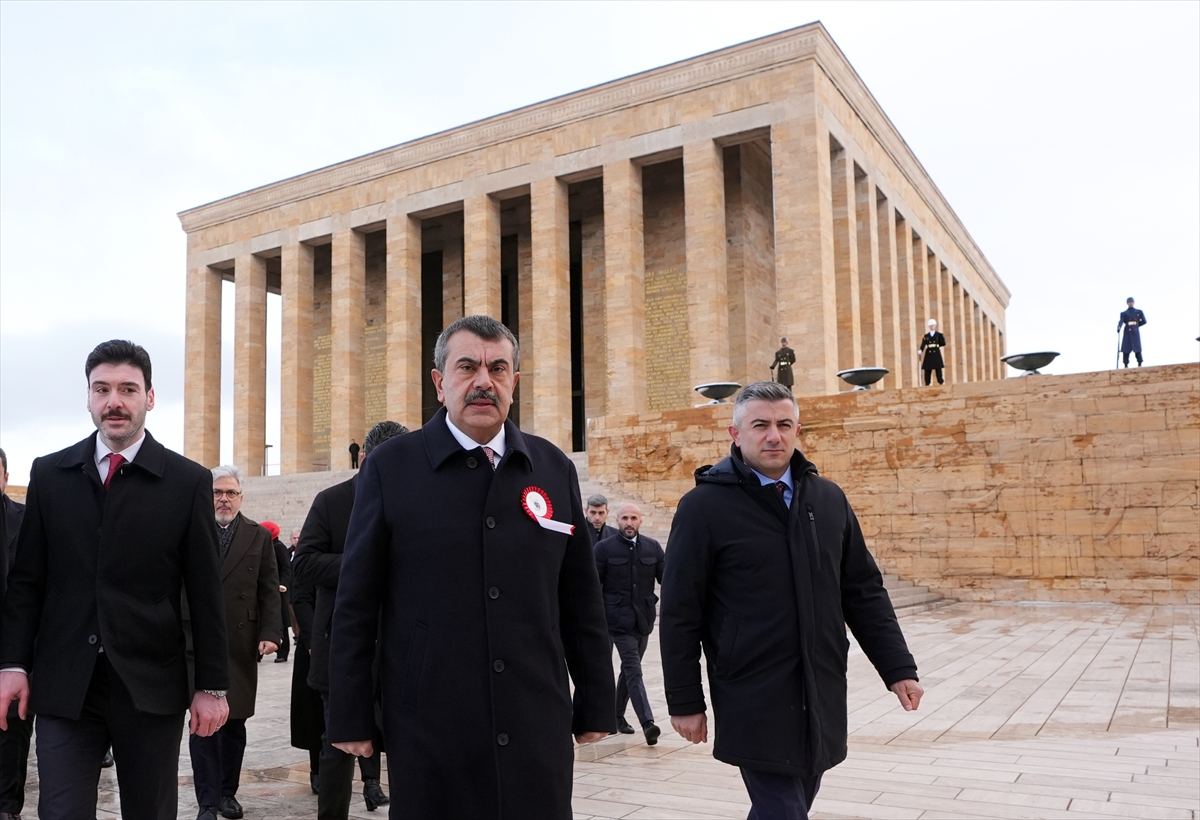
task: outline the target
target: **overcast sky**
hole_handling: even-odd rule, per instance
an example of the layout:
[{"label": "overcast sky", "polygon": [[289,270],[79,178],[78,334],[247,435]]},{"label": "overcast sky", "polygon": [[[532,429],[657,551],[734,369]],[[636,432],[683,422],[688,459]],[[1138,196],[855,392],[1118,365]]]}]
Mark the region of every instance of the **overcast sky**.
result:
[{"label": "overcast sky", "polygon": [[[1013,294],[1007,314],[1009,352],[1053,349],[1063,353],[1050,372],[1068,373],[1113,367],[1118,314],[1131,294],[1148,315],[1143,340],[1148,364],[1197,361],[1200,324],[1200,4],[1194,3],[633,3],[53,3],[0,2],[0,444],[9,454],[11,481],[24,484],[32,458],[67,446],[90,432],[81,363],[97,341],[124,336],[145,345],[154,357],[157,404],[147,425],[166,445],[182,451],[185,242],[177,211],[507,110],[819,19],[823,22]],[[268,437],[278,462],[278,298],[271,297]],[[228,408],[222,458],[232,453]]]}]

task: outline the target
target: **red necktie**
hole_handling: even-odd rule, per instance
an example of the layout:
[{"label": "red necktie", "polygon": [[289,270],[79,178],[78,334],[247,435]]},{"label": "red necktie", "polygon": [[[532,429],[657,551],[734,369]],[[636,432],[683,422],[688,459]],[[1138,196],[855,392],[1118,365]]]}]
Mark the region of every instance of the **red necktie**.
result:
[{"label": "red necktie", "polygon": [[115,453],[111,453],[109,457],[109,470],[106,478],[104,484],[106,491],[114,476],[119,468],[126,460],[122,455]]},{"label": "red necktie", "polygon": [[486,446],[482,446],[488,458],[490,464],[493,470],[497,469],[496,468],[495,451],[491,448]]}]

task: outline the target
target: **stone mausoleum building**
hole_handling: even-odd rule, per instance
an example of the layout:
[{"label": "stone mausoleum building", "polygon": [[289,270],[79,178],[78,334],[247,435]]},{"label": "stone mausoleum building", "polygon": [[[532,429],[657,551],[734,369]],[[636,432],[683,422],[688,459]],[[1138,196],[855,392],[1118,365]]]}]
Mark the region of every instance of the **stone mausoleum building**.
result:
[{"label": "stone mausoleum building", "polygon": [[346,445],[385,417],[416,427],[438,408],[429,377],[434,339],[443,326],[466,313],[498,316],[517,334],[524,350],[515,416],[522,426],[572,451],[586,449],[587,420],[685,409],[702,400],[691,389],[702,382],[764,380],[781,334],[797,349],[796,395],[817,397],[845,390],[835,373],[858,366],[886,366],[884,389],[917,385],[917,346],[927,318],[935,317],[948,338],[948,379],[957,382],[1001,378],[1008,291],[945,199],[822,25],[814,23],[492,117],[184,211],[179,216],[187,234],[186,455],[204,464],[217,464],[221,450],[221,281],[233,279],[235,298],[234,461],[253,476],[262,472],[266,420],[266,309],[268,292],[282,294],[281,471],[292,474],[346,467]]}]

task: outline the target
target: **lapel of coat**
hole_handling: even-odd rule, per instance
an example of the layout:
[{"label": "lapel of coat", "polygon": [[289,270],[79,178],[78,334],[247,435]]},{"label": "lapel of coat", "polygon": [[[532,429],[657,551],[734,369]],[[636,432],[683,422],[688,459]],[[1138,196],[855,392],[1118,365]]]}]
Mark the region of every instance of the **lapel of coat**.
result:
[{"label": "lapel of coat", "polygon": [[259,524],[245,518],[240,512],[237,519],[238,524],[233,541],[222,565],[222,580],[223,582],[249,550],[254,540],[255,531]]}]

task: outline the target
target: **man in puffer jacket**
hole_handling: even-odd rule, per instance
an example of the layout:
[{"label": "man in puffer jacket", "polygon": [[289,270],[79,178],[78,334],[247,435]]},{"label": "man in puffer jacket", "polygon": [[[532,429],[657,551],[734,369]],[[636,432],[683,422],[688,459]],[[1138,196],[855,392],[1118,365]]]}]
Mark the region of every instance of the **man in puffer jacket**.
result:
[{"label": "man in puffer jacket", "polygon": [[763,381],[745,387],[734,403],[731,456],[696,472],[697,487],[682,497],[672,526],[662,584],[661,645],[667,704],[674,729],[692,743],[707,742],[707,716],[699,663],[703,646],[716,722],[714,757],[739,768],[752,802],[751,818],[806,818],[823,773],[845,759],[847,750],[847,624],[882,678],[906,710],[917,709],[923,691],[881,576],[843,491],[826,478],[797,450],[798,405],[783,385]]}]

